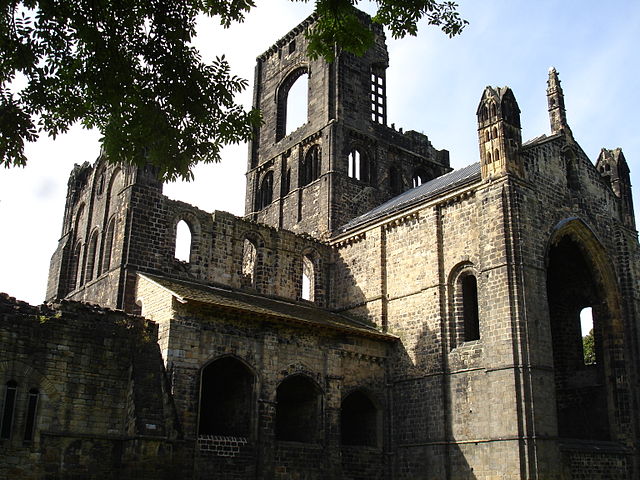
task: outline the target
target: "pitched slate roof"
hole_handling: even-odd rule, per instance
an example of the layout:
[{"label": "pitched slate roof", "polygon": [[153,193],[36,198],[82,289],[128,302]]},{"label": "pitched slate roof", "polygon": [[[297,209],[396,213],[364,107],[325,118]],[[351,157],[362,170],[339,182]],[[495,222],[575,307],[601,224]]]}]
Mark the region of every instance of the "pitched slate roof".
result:
[{"label": "pitched slate roof", "polygon": [[471,182],[478,180],[480,177],[480,163],[475,163],[466,167],[458,169],[429,181],[418,187],[409,190],[395,197],[383,204],[352,220],[338,229],[338,233],[343,233],[354,228],[368,223],[394,213],[405,209],[416,204],[430,199]]},{"label": "pitched slate roof", "polygon": [[138,273],[138,275],[162,287],[183,303],[197,303],[215,306],[221,309],[248,312],[262,319],[274,320],[314,328],[322,327],[353,334],[379,338],[386,340],[396,340],[395,336],[380,332],[371,325],[338,313],[331,312],[312,305],[281,299],[272,298],[222,287],[217,287],[145,273]]}]

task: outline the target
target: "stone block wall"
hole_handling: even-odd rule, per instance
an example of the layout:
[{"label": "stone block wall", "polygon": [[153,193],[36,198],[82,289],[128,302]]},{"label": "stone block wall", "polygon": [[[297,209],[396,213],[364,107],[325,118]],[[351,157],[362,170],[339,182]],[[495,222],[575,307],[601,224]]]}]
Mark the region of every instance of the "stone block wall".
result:
[{"label": "stone block wall", "polygon": [[[159,305],[166,302],[153,299],[170,295],[142,277],[138,287],[140,296],[144,297],[143,313],[158,320],[160,332],[167,332],[167,349],[163,351],[168,369],[171,373],[173,397],[187,441],[196,440],[205,447],[196,458],[195,472],[207,472],[220,467],[219,478],[234,478],[235,459],[226,461],[227,467],[221,467],[222,457],[230,458],[226,451],[209,447],[210,437],[199,435],[198,419],[206,405],[199,404],[203,369],[221,359],[231,358],[245,366],[255,376],[251,400],[249,433],[238,447],[239,456],[248,455],[240,464],[252,465],[268,478],[343,478],[340,465],[340,410],[342,400],[353,391],[366,391],[378,409],[379,444],[375,447],[350,445],[344,467],[355,475],[374,466],[365,467],[372,457],[378,456],[373,465],[384,466],[383,450],[390,440],[385,433],[387,424],[386,365],[391,337],[385,341],[358,337],[329,330],[289,326],[274,320],[252,318],[240,313],[226,312],[202,305],[174,302],[170,316],[146,309],[145,305]],[[301,376],[317,386],[321,398],[313,441],[280,440],[276,430],[277,389],[283,381]]]},{"label": "stone block wall", "polygon": [[[164,371],[156,341],[157,333],[155,325],[141,318],[72,302],[65,302],[61,305],[34,307],[1,294],[0,299],[0,396],[4,421],[3,437],[0,441],[0,477],[31,479],[54,478],[82,478],[100,480],[110,478],[170,478],[179,463],[174,455],[179,449],[176,426],[163,385]],[[16,386],[12,416],[7,401],[7,389],[13,381]],[[30,410],[29,397],[33,393],[36,397],[35,410]],[[28,434],[29,419],[33,419],[33,435]]]}]

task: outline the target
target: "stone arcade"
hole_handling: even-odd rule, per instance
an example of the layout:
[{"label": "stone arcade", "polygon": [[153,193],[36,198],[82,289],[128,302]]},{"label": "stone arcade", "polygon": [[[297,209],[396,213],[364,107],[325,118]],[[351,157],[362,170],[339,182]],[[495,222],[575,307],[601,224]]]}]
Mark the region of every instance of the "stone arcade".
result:
[{"label": "stone arcade", "polygon": [[[305,31],[314,21],[309,17],[257,59],[254,101],[266,118],[249,149],[245,218],[222,212],[209,213],[166,197],[152,170],[109,164],[104,157],[74,169],[69,181],[62,236],[51,263],[46,306],[34,307],[0,296],[0,408],[0,478],[227,479],[631,479],[640,477],[638,391],[639,256],[627,163],[620,149],[602,151],[594,167],[575,140],[566,119],[563,94],[556,70],[550,70],[547,91],[551,133],[522,144],[519,107],[511,89],[486,87],[477,110],[480,162],[451,172],[447,150],[436,150],[425,135],[387,127],[385,72],[389,60],[382,30],[371,24],[377,42],[363,58],[341,53],[333,64],[307,58]],[[294,132],[287,131],[288,93],[301,77],[308,78],[308,121]],[[584,362],[579,313],[590,306],[594,315],[595,363]],[[175,258],[178,225],[187,225],[191,250],[186,260]]]}]

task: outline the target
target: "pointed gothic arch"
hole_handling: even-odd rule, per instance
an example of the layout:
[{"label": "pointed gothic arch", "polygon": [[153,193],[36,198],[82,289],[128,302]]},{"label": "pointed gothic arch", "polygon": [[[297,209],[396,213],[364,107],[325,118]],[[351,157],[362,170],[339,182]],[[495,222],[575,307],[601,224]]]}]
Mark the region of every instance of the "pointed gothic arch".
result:
[{"label": "pointed gothic arch", "polygon": [[[624,331],[617,278],[608,254],[597,237],[581,219],[571,218],[559,223],[552,233],[546,252],[546,288],[553,357],[558,433],[560,437],[594,440],[611,440],[617,419],[612,413],[614,406],[620,409],[620,403],[625,401],[624,387],[614,380],[613,370],[624,366]],[[592,307],[595,349],[595,363],[585,365],[580,322],[580,311],[586,307]],[[617,370],[616,375],[626,375],[621,371]]]}]

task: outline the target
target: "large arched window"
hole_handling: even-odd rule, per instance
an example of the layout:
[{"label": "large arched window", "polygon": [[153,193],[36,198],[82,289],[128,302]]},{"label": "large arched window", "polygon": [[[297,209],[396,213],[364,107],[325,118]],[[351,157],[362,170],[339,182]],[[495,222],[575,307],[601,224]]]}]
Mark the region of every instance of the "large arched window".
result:
[{"label": "large arched window", "polygon": [[301,375],[296,375],[286,379],[278,386],[276,396],[276,436],[277,440],[295,441],[309,443],[313,443],[319,440],[319,429],[321,425],[321,395],[318,386],[308,377]]},{"label": "large arched window", "polygon": [[253,395],[254,375],[242,362],[232,357],[224,357],[207,365],[202,371],[201,377],[200,400],[198,431],[198,435],[220,435],[246,437],[250,436],[253,405]]},{"label": "large arched window", "polygon": [[300,170],[300,186],[305,186],[318,178],[320,173],[321,151],[319,145],[314,145],[308,149],[303,159]]},{"label": "large arched window", "polygon": [[176,234],[175,251],[174,255],[176,259],[185,262],[190,262],[192,242],[192,231],[186,221],[180,220],[176,226]]},{"label": "large arched window", "polygon": [[305,65],[292,71],[279,86],[277,96],[276,142],[281,139],[308,121],[308,69]]},{"label": "large arched window", "polygon": [[343,445],[366,446],[374,447],[379,445],[379,417],[378,410],[370,399],[364,392],[358,390],[349,394],[342,402],[340,415],[341,435],[341,442]]},{"label": "large arched window", "polygon": [[[604,342],[608,325],[613,319],[607,300],[607,288],[614,290],[615,286],[599,277],[592,260],[585,246],[569,234],[553,242],[548,254],[547,287],[556,391],[556,403],[558,419],[558,434],[563,437],[598,440],[609,440],[611,435],[608,410],[607,371]],[[592,358],[585,362],[585,347],[580,312],[591,307]],[[617,375],[624,376],[622,369]],[[610,336],[613,342],[614,335],[610,332]]]},{"label": "large arched window", "polygon": [[18,385],[14,380],[10,380],[5,385],[3,408],[0,429],[0,439],[10,439],[12,430],[16,403],[17,389]]},{"label": "large arched window", "polygon": [[257,209],[259,210],[263,209],[271,203],[273,198],[273,172],[269,170],[264,176],[261,182],[258,194],[258,202]]},{"label": "large arched window", "polygon": [[285,136],[290,134],[305,124],[308,120],[308,93],[309,89],[308,82],[308,74],[303,74],[296,80],[289,90],[287,97],[286,128]]}]

